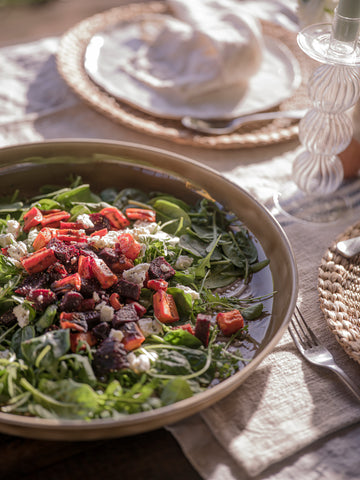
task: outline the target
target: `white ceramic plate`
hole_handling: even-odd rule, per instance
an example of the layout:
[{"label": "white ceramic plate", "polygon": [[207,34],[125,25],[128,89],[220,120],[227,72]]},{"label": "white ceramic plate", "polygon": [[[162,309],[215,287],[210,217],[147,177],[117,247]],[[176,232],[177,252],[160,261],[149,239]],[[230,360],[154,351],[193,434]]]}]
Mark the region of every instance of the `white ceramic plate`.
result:
[{"label": "white ceramic plate", "polygon": [[263,61],[258,73],[251,78],[247,92],[244,96],[240,96],[240,89],[235,86],[216,93],[206,94],[187,104],[178,102],[176,96],[165,96],[135,79],[120,67],[121,65],[143,45],[140,28],[140,22],[135,19],[131,22],[123,21],[96,34],[92,37],[86,49],[84,63],[85,70],[93,81],[114,97],[135,107],[142,111],[159,117],[176,119],[187,115],[205,118],[229,118],[240,115],[252,113],[272,108],[291,96],[301,82],[300,68],[297,61],[289,49],[281,42],[268,36],[264,37]]}]

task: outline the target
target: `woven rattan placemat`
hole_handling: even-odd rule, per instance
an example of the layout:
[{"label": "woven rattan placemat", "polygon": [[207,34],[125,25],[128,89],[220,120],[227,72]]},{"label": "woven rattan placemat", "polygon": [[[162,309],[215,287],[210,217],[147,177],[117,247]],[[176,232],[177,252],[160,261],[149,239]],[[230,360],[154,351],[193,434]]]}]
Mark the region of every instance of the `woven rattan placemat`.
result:
[{"label": "woven rattan placemat", "polygon": [[[280,120],[269,122],[253,123],[229,135],[214,136],[195,133],[184,128],[178,120],[170,120],[156,117],[145,113],[123,102],[117,100],[94,83],[87,74],[84,68],[84,54],[90,40],[95,34],[123,20],[130,20],[137,15],[147,13],[169,13],[165,4],[161,2],[137,3],[115,8],[93,16],[80,22],[64,34],[60,42],[57,58],[58,70],[73,91],[86,103],[104,115],[132,129],[182,144],[215,149],[232,149],[267,145],[292,140],[298,136],[298,121]],[[302,80],[301,84],[292,97],[283,102],[277,107],[281,110],[303,108],[310,104],[307,95],[306,87],[307,81],[314,67],[314,62],[305,55],[297,45],[296,34],[274,24],[263,22],[263,33],[278,40],[290,49],[300,65]]]},{"label": "woven rattan placemat", "polygon": [[360,363],[360,254],[348,259],[344,257],[336,251],[336,242],[358,236],[360,236],[360,222],[347,229],[326,252],[323,257],[319,268],[318,287],[321,308],[325,316],[326,322],[340,344],[351,358]]}]

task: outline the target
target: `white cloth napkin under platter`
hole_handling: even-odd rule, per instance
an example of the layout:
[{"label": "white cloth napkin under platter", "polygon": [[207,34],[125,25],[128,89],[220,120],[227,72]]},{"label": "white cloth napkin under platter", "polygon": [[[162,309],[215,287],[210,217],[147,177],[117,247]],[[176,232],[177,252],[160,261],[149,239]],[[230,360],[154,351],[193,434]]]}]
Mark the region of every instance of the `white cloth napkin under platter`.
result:
[{"label": "white cloth napkin under platter", "polygon": [[144,15],[142,21],[143,44],[137,52],[123,64],[119,63],[123,69],[139,81],[156,90],[178,96],[185,101],[207,93],[237,85],[239,98],[246,89],[250,77],[256,73],[261,63],[262,51],[262,37],[260,23],[245,11],[238,2],[231,0],[168,0],[168,4],[174,15]]}]

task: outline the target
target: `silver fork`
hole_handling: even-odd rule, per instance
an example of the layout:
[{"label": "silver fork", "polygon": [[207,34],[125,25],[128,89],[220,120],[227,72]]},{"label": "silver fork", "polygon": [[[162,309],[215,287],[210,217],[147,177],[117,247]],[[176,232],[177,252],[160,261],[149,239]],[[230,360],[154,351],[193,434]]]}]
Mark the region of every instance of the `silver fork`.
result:
[{"label": "silver fork", "polygon": [[336,363],[331,353],[323,346],[307,324],[297,305],[295,311],[289,325],[288,330],[294,342],[302,356],[311,363],[332,370],[352,392],[356,398],[360,401],[360,389]]}]

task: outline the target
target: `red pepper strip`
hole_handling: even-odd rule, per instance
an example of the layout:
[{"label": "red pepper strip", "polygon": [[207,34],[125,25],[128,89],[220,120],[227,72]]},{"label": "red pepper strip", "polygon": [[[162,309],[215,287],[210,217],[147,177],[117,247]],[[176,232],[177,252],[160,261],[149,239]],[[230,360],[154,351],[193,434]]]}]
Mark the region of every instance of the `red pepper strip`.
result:
[{"label": "red pepper strip", "polygon": [[70,329],[75,330],[79,332],[83,333],[85,332],[84,327],[79,324],[76,323],[69,320],[64,319],[60,319],[60,325],[62,329]]},{"label": "red pepper strip", "polygon": [[168,286],[168,282],[163,279],[151,279],[147,281],[147,288],[149,288],[158,291],[158,290],[162,290],[166,291]]},{"label": "red pepper strip", "polygon": [[81,278],[79,274],[75,273],[76,274],[69,275],[52,283],[51,288],[56,292],[64,292],[75,289],[75,290],[80,291],[81,287]]},{"label": "red pepper strip", "polygon": [[92,277],[93,275],[90,257],[82,255],[80,255],[78,259],[78,272],[81,278],[88,279]]},{"label": "red pepper strip", "polygon": [[110,303],[111,305],[116,311],[120,309],[123,305],[120,303],[119,298],[119,294],[117,293],[112,293],[109,298]]},{"label": "red pepper strip", "polygon": [[46,227],[42,229],[41,229],[34,241],[33,246],[34,250],[38,250],[46,246],[51,239],[55,236],[55,232],[54,229],[51,229],[47,227]]},{"label": "red pepper strip", "polygon": [[140,252],[142,247],[140,243],[136,242],[130,233],[125,233],[119,235],[117,244],[115,244],[115,249],[117,253],[121,253],[132,260],[135,260],[138,256]]},{"label": "red pepper strip", "polygon": [[107,228],[103,228],[103,229],[96,231],[90,234],[90,237],[97,236],[101,237],[106,235],[108,233],[108,229]]},{"label": "red pepper strip", "polygon": [[40,272],[44,270],[57,261],[54,251],[50,249],[43,248],[27,257],[22,258],[21,262],[26,271],[31,274]]},{"label": "red pepper strip", "polygon": [[70,343],[71,351],[74,353],[78,352],[76,351],[81,351],[86,350],[86,345],[81,345],[79,349],[78,347],[79,343],[83,342],[87,343],[90,347],[96,345],[97,341],[95,337],[92,332],[87,332],[85,333],[81,332],[77,332],[75,333],[71,332],[70,335]]},{"label": "red pepper strip", "polygon": [[156,318],[163,323],[171,323],[179,320],[180,319],[175,302],[173,296],[169,294],[163,290],[158,290],[153,296],[153,303],[154,313]]},{"label": "red pepper strip", "polygon": [[107,207],[98,212],[102,215],[107,218],[112,226],[117,229],[121,229],[131,224],[130,223],[130,222],[122,212],[115,207]]},{"label": "red pepper strip", "polygon": [[217,314],[216,320],[221,330],[224,335],[229,336],[235,333],[239,330],[244,327],[244,320],[242,314],[237,310],[233,310],[226,312],[221,312]]},{"label": "red pepper strip", "polygon": [[68,212],[62,211],[58,212],[57,212],[44,216],[41,222],[42,227],[46,227],[45,226],[57,228],[60,226],[60,221],[63,221],[69,219],[71,215]]},{"label": "red pepper strip", "polygon": [[57,234],[57,239],[58,239],[64,242],[72,242],[83,243],[87,243],[87,241],[86,237],[84,237],[73,235],[63,235],[59,234],[58,236]]},{"label": "red pepper strip", "polygon": [[79,237],[86,237],[86,232],[85,234],[84,230],[76,229],[64,228],[60,228],[56,230],[56,235],[67,235]]},{"label": "red pepper strip", "polygon": [[126,215],[129,219],[134,220],[142,220],[151,222],[155,222],[156,220],[156,213],[154,210],[138,208],[127,208],[126,211]]},{"label": "red pepper strip", "polygon": [[135,322],[127,322],[121,330],[124,335],[122,342],[126,350],[130,351],[140,347],[140,345],[146,340],[140,329]]},{"label": "red pepper strip", "polygon": [[34,207],[33,207],[24,215],[23,219],[24,221],[23,232],[27,232],[32,228],[38,225],[42,222],[43,216],[41,212],[38,208]]},{"label": "red pepper strip", "polygon": [[61,209],[54,209],[44,210],[42,209],[40,210],[41,212],[44,216],[47,215],[59,212],[61,212]]},{"label": "red pepper strip", "polygon": [[75,222],[70,222],[60,221],[60,226],[59,224],[60,229],[71,229],[75,230],[84,229],[83,225],[79,223]]},{"label": "red pepper strip", "polygon": [[118,280],[117,276],[114,274],[102,259],[98,258],[89,257],[90,259],[92,272],[99,282],[104,289],[108,288],[115,284]]}]

